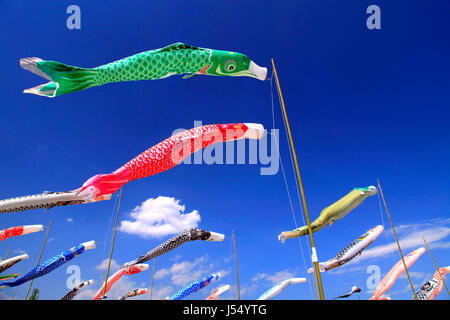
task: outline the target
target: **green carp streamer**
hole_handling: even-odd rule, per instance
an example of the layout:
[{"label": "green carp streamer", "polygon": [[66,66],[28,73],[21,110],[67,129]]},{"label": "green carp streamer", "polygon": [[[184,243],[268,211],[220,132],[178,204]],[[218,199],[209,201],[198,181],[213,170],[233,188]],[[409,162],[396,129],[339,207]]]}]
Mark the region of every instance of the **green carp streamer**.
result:
[{"label": "green carp streamer", "polygon": [[267,75],[267,68],[260,67],[250,60],[246,55],[234,52],[195,47],[181,43],[176,43],[165,47],[140,53],[94,68],[80,68],[53,61],[45,61],[39,58],[24,58],[20,60],[21,67],[38,75],[50,81],[50,82],[25,90],[24,92],[43,96],[52,97],[114,82],[162,79],[177,74],[187,74],[182,78],[187,78],[199,74],[219,76],[246,76],[264,80]]},{"label": "green carp streamer", "polygon": [[[377,189],[373,186],[362,188],[356,188],[339,200],[331,205],[322,210],[322,211],[317,219],[311,223],[312,232],[316,232],[342,218],[359,205],[367,198],[377,193]],[[303,236],[309,234],[307,225],[290,231],[282,232],[278,237],[279,240],[283,242],[288,238],[293,238]]]}]

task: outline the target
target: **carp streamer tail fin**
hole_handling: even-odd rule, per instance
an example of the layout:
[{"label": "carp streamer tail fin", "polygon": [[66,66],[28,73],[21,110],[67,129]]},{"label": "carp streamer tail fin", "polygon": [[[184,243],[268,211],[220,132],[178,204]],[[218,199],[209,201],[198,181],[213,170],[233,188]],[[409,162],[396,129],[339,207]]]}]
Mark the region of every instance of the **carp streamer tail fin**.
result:
[{"label": "carp streamer tail fin", "polygon": [[93,69],[83,68],[65,65],[65,64],[53,61],[45,61],[39,58],[32,57],[30,58],[24,58],[20,59],[20,66],[24,69],[36,74],[50,81],[50,82],[28,89],[24,90],[24,93],[29,93],[43,96],[52,97],[85,89],[97,85],[96,78],[97,70]]}]

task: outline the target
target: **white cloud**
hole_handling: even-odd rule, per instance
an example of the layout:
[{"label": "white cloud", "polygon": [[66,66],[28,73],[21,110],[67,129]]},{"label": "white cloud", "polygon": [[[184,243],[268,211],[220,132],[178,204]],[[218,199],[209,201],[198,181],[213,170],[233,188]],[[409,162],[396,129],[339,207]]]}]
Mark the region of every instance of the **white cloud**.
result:
[{"label": "white cloud", "polygon": [[[162,299],[173,294],[180,289],[184,287],[189,283],[206,277],[214,273],[219,272],[221,275],[220,282],[229,272],[229,270],[217,270],[212,263],[211,263],[206,255],[205,255],[192,261],[183,261],[172,264],[169,268],[158,270],[155,274],[155,279],[160,279],[167,278],[169,282],[174,287],[166,285],[162,287],[161,286],[157,294],[154,290],[154,299]],[[211,292],[208,290],[203,290],[196,295],[198,299],[206,298],[206,296]]]},{"label": "white cloud", "polygon": [[[189,283],[208,276],[216,272],[220,272],[221,276],[221,281],[229,272],[229,270],[215,270],[214,266],[209,260],[208,256],[204,255],[191,261],[181,261],[173,263],[170,267],[157,270],[154,275],[155,283],[153,290],[153,300],[159,300],[171,295]],[[124,276],[117,281],[107,295],[107,300],[112,299],[116,299],[120,296],[130,291],[139,287],[146,287],[142,284],[139,286],[128,277]],[[78,300],[92,299],[99,288],[85,288],[75,298]],[[109,259],[105,259],[100,264],[95,267],[96,269],[104,272],[107,270]],[[115,260],[111,260],[111,265],[110,276],[121,267]],[[149,294],[144,295],[144,297],[136,297],[132,299],[150,299],[150,288],[148,288]],[[206,296],[210,293],[207,289],[199,293],[200,298]]]},{"label": "white cloud", "polygon": [[[106,271],[107,271],[109,263],[109,259],[104,259],[100,264],[95,267],[97,270]],[[119,270],[120,266],[113,258],[111,261],[110,269],[110,273]]]},{"label": "white cloud", "polygon": [[[251,299],[255,299],[255,297],[259,290],[259,285],[258,285],[255,283],[250,283],[252,284],[248,285],[245,284],[240,287],[240,293],[241,297],[251,297]],[[260,294],[263,292],[259,293]]]},{"label": "white cloud", "polygon": [[4,293],[5,292],[0,292],[0,300],[10,300],[11,298],[11,297]]},{"label": "white cloud", "polygon": [[262,280],[266,280],[272,283],[272,284],[276,284],[290,278],[294,277],[294,273],[287,270],[287,269],[282,271],[281,271],[274,273],[276,274],[271,275],[263,273],[257,273],[252,279],[253,283],[254,282]]},{"label": "white cloud", "polygon": [[65,220],[70,223],[74,223],[74,222],[73,218],[70,217]]},{"label": "white cloud", "polygon": [[199,279],[207,273],[211,273],[213,268],[212,264],[208,263],[208,259],[207,256],[203,256],[196,259],[192,262],[188,261],[185,261],[178,263],[173,264],[169,271],[171,275],[171,282],[175,285],[184,286],[191,282]]},{"label": "white cloud", "polygon": [[170,271],[166,269],[161,269],[156,272],[155,271],[154,278],[157,279],[161,279],[166,277],[170,275]]},{"label": "white cloud", "polygon": [[130,214],[132,220],[123,220],[120,225],[119,230],[126,233],[139,235],[144,238],[158,237],[158,238],[173,234],[176,234],[190,228],[197,227],[201,219],[198,211],[194,210],[185,214],[185,206],[179,204],[179,200],[171,197],[160,196],[158,197],[145,200],[141,205],[134,208]]},{"label": "white cloud", "polygon": [[153,289],[152,300],[162,300],[167,297],[173,294],[174,292],[173,288],[169,286],[165,286],[160,288],[155,288]]}]

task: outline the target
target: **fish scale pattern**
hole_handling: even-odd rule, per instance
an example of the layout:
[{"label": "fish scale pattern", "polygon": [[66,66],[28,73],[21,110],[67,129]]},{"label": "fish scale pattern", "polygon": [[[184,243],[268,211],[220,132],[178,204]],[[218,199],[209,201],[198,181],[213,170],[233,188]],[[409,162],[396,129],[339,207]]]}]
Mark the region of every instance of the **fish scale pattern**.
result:
[{"label": "fish scale pattern", "polygon": [[211,49],[194,48],[183,44],[179,44],[170,50],[159,49],[142,52],[114,62],[95,68],[98,71],[95,80],[97,85],[100,85],[113,82],[128,81],[159,79],[175,74],[193,73],[198,72],[210,63]]},{"label": "fish scale pattern", "polygon": [[[191,154],[216,142],[221,142],[233,140],[242,136],[246,130],[245,124],[234,124],[232,125],[207,125],[184,131],[173,136],[152,147],[127,163],[123,167],[129,170],[129,181],[153,175],[169,169],[175,166]],[[234,134],[230,134],[230,129],[237,127],[242,130],[235,130]]]},{"label": "fish scale pattern", "polygon": [[75,288],[73,289],[60,299],[63,300],[72,300],[78,292],[81,289]]},{"label": "fish scale pattern", "polygon": [[47,260],[32,270],[24,276],[16,281],[7,283],[3,283],[2,285],[6,285],[10,287],[14,287],[22,284],[26,282],[45,275],[51,272],[75,257],[85,251],[85,247],[83,245],[79,245],[71,249],[63,252]]},{"label": "fish scale pattern", "polygon": [[81,289],[87,285],[88,285],[89,282],[86,281],[81,283],[77,286],[71,290],[65,295],[60,299],[62,300],[72,300],[75,296]]},{"label": "fish scale pattern", "polygon": [[[435,297],[439,294],[440,294],[443,288],[444,284],[443,279],[448,272],[446,268],[439,268],[439,270],[435,272],[432,279],[424,284],[415,294],[416,294],[417,300],[434,300]],[[442,273],[441,274],[440,276],[438,272]]]},{"label": "fish scale pattern", "polygon": [[215,274],[204,279],[198,280],[193,282],[189,284],[184,288],[180,290],[166,300],[181,300],[193,293],[198,291],[206,286],[211,282],[218,279],[218,276]]},{"label": "fish scale pattern", "polygon": [[[376,290],[370,300],[378,300],[386,291],[390,289],[395,282],[399,275],[406,271],[402,259],[394,265],[378,285]],[[417,249],[405,256],[404,257],[404,261],[407,268],[411,267],[415,262],[423,253]]]},{"label": "fish scale pattern", "polygon": [[191,241],[191,230],[187,230],[169,239],[155,248],[145,254],[130,262],[126,263],[123,267],[131,266],[132,265],[145,262],[151,259],[155,258],[172,250],[186,242]]}]

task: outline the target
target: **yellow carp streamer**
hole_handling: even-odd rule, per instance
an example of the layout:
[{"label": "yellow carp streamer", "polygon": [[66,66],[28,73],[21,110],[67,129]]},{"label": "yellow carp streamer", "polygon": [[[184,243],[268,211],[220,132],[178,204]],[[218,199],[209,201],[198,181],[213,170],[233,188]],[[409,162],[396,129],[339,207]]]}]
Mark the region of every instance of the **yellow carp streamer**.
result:
[{"label": "yellow carp streamer", "polygon": [[[356,188],[339,200],[331,205],[322,210],[318,218],[311,224],[312,232],[316,232],[342,218],[359,205],[368,197],[376,194],[377,190],[375,186],[370,186],[363,188]],[[282,232],[278,237],[279,240],[284,243],[285,239],[292,238],[303,236],[308,234],[308,230],[307,226],[302,226],[302,227],[289,231]]]}]

